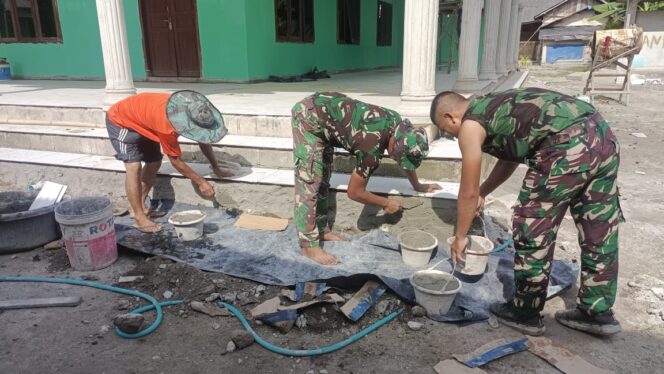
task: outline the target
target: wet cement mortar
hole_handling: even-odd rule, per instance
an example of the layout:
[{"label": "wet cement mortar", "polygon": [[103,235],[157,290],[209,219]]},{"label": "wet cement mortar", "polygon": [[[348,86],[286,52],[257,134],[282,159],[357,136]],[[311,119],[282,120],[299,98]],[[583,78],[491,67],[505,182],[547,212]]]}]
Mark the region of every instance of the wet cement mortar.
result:
[{"label": "wet cement mortar", "polygon": [[[80,295],[84,301],[79,307],[7,311],[0,313],[0,373],[50,372],[71,373],[103,372],[108,373],[433,373],[432,366],[456,353],[467,353],[491,340],[517,338],[521,335],[506,327],[492,328],[486,322],[463,327],[413,317],[408,307],[389,293],[357,323],[349,322],[332,304],[316,305],[303,311],[307,324],[285,333],[251,322],[259,334],[275,344],[296,349],[316,348],[344,339],[395,310],[405,308],[404,314],[359,342],[331,354],[307,358],[285,357],[269,352],[256,344],[232,353],[225,353],[232,331],[242,327],[234,317],[210,317],[191,310],[187,304],[166,308],[163,324],[151,335],[137,340],[120,339],[111,330],[113,318],[145,303],[129,297],[82,287],[47,284],[6,283],[0,287],[0,299]],[[664,262],[659,249],[664,246],[664,200],[662,196],[664,165],[658,161],[664,141],[661,110],[664,106],[664,86],[636,86],[629,108],[607,100],[596,104],[613,127],[622,145],[620,188],[627,222],[621,226],[621,267],[615,311],[625,331],[612,338],[600,339],[562,327],[552,318],[555,311],[575,304],[576,287],[547,302],[544,312],[547,336],[597,366],[623,373],[658,372],[664,364],[664,320],[660,314],[664,307]],[[171,299],[202,300],[214,292],[233,301],[245,314],[258,303],[277,295],[282,288],[267,286],[263,292],[255,282],[202,271],[161,258],[148,257],[120,248],[118,261],[108,268],[93,272],[79,272],[70,267],[63,249],[49,250],[39,249],[0,257],[0,274],[42,275],[88,279],[116,285],[121,275],[143,275],[142,279],[121,286],[146,292],[160,299],[172,292]],[[332,194],[332,205],[341,207],[331,219],[336,230],[351,236],[382,227],[396,234],[415,228],[432,233],[443,243],[453,232],[455,202],[423,199],[423,203],[397,216],[386,215],[379,209],[352,202],[343,194]],[[0,191],[24,190],[28,184],[44,179],[66,184],[74,196],[104,195],[110,198],[117,207],[127,208],[123,190],[124,174],[2,163]],[[280,187],[222,183],[216,186],[224,206],[256,214],[292,219],[292,189]],[[534,69],[525,84],[578,95],[584,82],[582,68]],[[482,366],[486,372],[532,373],[558,373],[554,367],[525,351]],[[525,169],[521,169],[495,193],[486,211],[498,224],[509,230],[509,208],[516,197]],[[202,202],[191,188],[191,183],[181,179],[158,178],[156,194],[192,203]],[[563,221],[556,246],[556,258],[577,260],[579,253],[574,224],[568,215]],[[414,332],[405,323],[412,320],[424,323],[423,329]],[[483,225],[478,219],[470,232],[481,235]],[[335,290],[344,297],[349,298],[354,290]],[[635,132],[647,133],[647,139],[629,135]]]}]

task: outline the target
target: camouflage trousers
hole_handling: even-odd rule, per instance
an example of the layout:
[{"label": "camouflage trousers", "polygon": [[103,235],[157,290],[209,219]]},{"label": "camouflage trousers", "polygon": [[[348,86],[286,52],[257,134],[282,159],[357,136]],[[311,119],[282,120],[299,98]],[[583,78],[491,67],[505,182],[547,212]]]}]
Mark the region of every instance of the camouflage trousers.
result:
[{"label": "camouflage trousers", "polygon": [[546,140],[528,163],[529,169],[524,179],[517,203],[514,207],[513,230],[516,251],[514,272],[516,288],[514,303],[517,312],[525,316],[541,311],[544,306],[558,228],[568,208],[579,232],[578,239],[581,250],[581,283],[577,299],[578,307],[591,313],[601,313],[610,309],[615,301],[617,286],[618,264],[618,223],[624,220],[620,208],[617,178],[620,159],[618,143],[608,124],[597,114],[583,124],[574,126]]},{"label": "camouflage trousers", "polygon": [[313,99],[309,97],[293,106],[292,113],[293,146],[295,178],[294,182],[295,194],[294,221],[298,234],[298,238],[302,246],[319,247],[322,234],[328,230],[329,190],[334,147],[328,144],[324,137],[322,127],[318,125],[318,119],[313,108]]}]

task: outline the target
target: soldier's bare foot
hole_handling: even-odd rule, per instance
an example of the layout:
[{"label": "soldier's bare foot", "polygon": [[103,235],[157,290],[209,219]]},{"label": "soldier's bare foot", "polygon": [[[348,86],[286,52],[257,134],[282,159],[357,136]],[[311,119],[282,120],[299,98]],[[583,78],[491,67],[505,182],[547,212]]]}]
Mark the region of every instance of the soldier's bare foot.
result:
[{"label": "soldier's bare foot", "polygon": [[[164,212],[157,210],[151,210],[147,208],[144,209],[144,214],[149,218],[158,218],[162,217],[166,215],[166,212]],[[135,219],[135,215],[132,209],[130,209],[130,217]]]},{"label": "soldier's bare foot", "polygon": [[323,240],[326,241],[348,241],[348,239],[344,237],[334,233],[330,231],[323,233]]},{"label": "soldier's bare foot", "polygon": [[147,218],[136,218],[136,223],[135,228],[140,231],[146,233],[155,233],[161,231],[161,227],[160,225],[153,222]]},{"label": "soldier's bare foot", "polygon": [[335,265],[338,263],[336,258],[319,247],[302,247],[302,254],[307,257],[318,263],[325,265]]}]

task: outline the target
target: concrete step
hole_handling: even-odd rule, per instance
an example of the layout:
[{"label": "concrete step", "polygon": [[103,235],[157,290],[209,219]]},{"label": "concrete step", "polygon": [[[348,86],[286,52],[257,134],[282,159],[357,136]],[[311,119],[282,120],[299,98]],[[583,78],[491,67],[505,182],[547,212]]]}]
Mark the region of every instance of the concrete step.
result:
[{"label": "concrete step", "polygon": [[[68,152],[59,152],[12,148],[0,148],[0,166],[12,164],[35,165],[58,168],[92,170],[114,173],[124,173],[124,164],[112,157]],[[250,167],[243,168],[241,173],[233,177],[220,179],[212,175],[208,164],[198,163],[190,163],[191,168],[207,179],[233,183],[241,183],[292,187],[294,183],[293,170]],[[459,183],[440,181],[424,181],[438,183],[444,188],[434,193],[420,193],[412,189],[409,182],[404,178],[373,176],[369,181],[367,189],[371,192],[388,195],[417,196],[435,199],[457,199]],[[333,173],[331,180],[331,188],[336,191],[346,191],[350,175],[341,173]],[[159,172],[160,176],[178,179],[186,179],[173,168],[168,162],[164,162]],[[35,174],[33,182],[43,178]],[[66,184],[66,180],[62,181]]]},{"label": "concrete step", "polygon": [[[0,124],[0,147],[17,148],[46,151],[77,153],[100,156],[109,156],[115,153],[111,145],[105,128],[100,128],[65,126],[51,126],[31,124]],[[214,146],[219,159],[234,161],[244,166],[261,168],[292,169],[292,137],[269,137],[229,134]],[[459,180],[461,154],[455,140],[442,138],[430,143],[430,153],[418,171],[419,177],[429,179],[455,181]],[[336,149],[333,170],[342,173],[351,173],[354,166],[354,158],[342,149]],[[196,143],[185,138],[180,138],[184,159],[188,161],[201,162],[205,160]],[[374,175],[381,176],[403,176],[403,172],[394,161],[386,157]]]},{"label": "concrete step", "polygon": [[[0,123],[9,124],[47,125],[64,126],[72,126],[105,128],[105,113],[102,108],[94,107],[33,106],[28,105],[0,105]],[[239,135],[275,137],[291,137],[290,115],[260,115],[224,114],[224,120],[230,134]]]}]

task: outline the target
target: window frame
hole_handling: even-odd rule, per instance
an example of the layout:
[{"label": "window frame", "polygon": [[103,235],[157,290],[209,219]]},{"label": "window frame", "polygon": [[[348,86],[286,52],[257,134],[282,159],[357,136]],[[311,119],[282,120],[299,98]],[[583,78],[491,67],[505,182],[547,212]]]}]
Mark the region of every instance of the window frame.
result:
[{"label": "window frame", "polygon": [[[376,36],[376,46],[381,47],[391,47],[393,44],[393,24],[394,20],[393,11],[393,5],[391,2],[383,0],[377,0],[376,17],[376,25],[377,29]],[[381,3],[389,7],[390,11],[389,36],[389,40],[390,41],[386,42],[380,39],[381,33],[380,15],[381,7]]]},{"label": "window frame", "polygon": [[[337,0],[337,44],[344,45],[361,45],[361,0]],[[353,33],[352,25],[349,25],[350,37],[350,41],[343,40],[341,37],[341,29],[340,27],[341,15],[339,3],[343,1],[346,4],[352,2],[357,5],[357,35],[352,35]],[[349,18],[349,23],[353,22],[353,17],[351,16],[350,7],[349,8],[348,16]],[[357,39],[353,41],[353,36]]]},{"label": "window frame", "polygon": [[41,22],[37,0],[29,0],[31,8],[33,24],[34,24],[36,37],[22,37],[20,26],[18,20],[18,14],[16,4],[16,0],[4,0],[9,6],[12,21],[14,29],[14,37],[0,37],[0,43],[5,44],[17,43],[32,44],[59,43],[63,42],[58,9],[57,0],[50,0],[52,5],[54,21],[56,33],[56,37],[43,37],[41,26]]},{"label": "window frame", "polygon": [[[299,20],[298,18],[299,24],[300,35],[286,35],[284,36],[279,34],[278,15],[278,4],[279,0],[274,0],[275,39],[277,43],[293,43],[310,44],[315,42],[315,21],[314,0],[285,0],[288,11],[286,15],[286,29],[288,30],[292,22],[290,11],[291,5],[293,1],[297,1],[298,5],[298,11],[300,15]],[[306,17],[305,12],[307,8],[305,2],[311,2],[312,22],[311,26],[312,28],[311,39],[307,38],[304,31],[305,29],[305,19]]]}]

